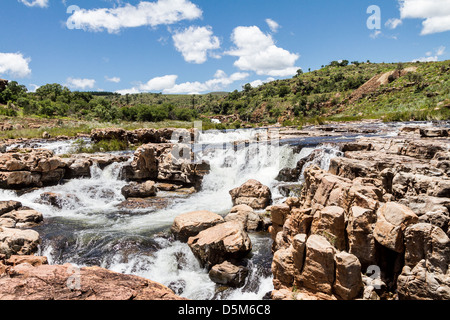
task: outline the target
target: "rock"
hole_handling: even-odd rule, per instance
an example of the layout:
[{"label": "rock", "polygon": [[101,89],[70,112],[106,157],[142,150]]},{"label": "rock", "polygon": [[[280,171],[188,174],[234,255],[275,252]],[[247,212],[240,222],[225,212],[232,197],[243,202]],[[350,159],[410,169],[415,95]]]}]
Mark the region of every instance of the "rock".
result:
[{"label": "rock", "polygon": [[40,236],[36,231],[32,230],[25,230],[15,229],[0,227],[0,254],[4,254],[8,257],[12,255],[26,255],[34,253],[37,249],[40,242]]},{"label": "rock", "polygon": [[123,187],[121,190],[122,195],[127,199],[130,198],[145,198],[149,197],[156,196],[157,190],[155,186],[155,182],[150,180],[143,183],[132,183]]},{"label": "rock", "polygon": [[246,278],[248,274],[248,269],[242,266],[237,266],[227,261],[213,266],[209,272],[209,276],[212,281],[216,283],[225,285],[233,287],[242,287],[245,283]]},{"label": "rock", "polygon": [[358,297],[364,290],[361,273],[361,265],[357,257],[351,254],[344,251],[341,251],[335,255],[336,271],[336,279],[335,283],[333,287],[334,292],[341,298],[345,300],[351,300]]},{"label": "rock", "polygon": [[296,235],[295,235],[292,242],[293,250],[292,254],[293,256],[293,261],[295,268],[295,275],[298,277],[302,271],[304,262],[306,246],[307,236],[306,234],[298,234]]},{"label": "rock", "polygon": [[310,235],[306,242],[306,256],[303,269],[301,276],[301,281],[304,287],[331,295],[334,281],[335,279],[335,260],[334,262],[335,249],[327,240],[325,237],[318,235]]},{"label": "rock", "polygon": [[157,283],[137,276],[121,274],[98,267],[84,267],[79,269],[69,264],[62,265],[42,265],[34,267],[26,263],[10,268],[9,272],[10,276],[0,278],[0,300],[177,300],[184,299],[174,294],[169,288]]},{"label": "rock", "polygon": [[0,218],[0,229],[1,227],[10,228],[15,228],[16,226],[16,221],[14,219],[8,218]]},{"label": "rock", "polygon": [[274,276],[274,280],[273,281],[275,289],[288,288],[292,288],[294,284],[295,268],[293,257],[293,246],[290,246],[286,248],[281,248],[274,253],[271,269]]},{"label": "rock", "polygon": [[40,198],[38,202],[44,204],[51,205],[55,207],[60,209],[70,207],[74,207],[74,204],[76,204],[80,202],[80,200],[76,195],[72,194],[63,194],[52,192],[45,192],[41,194],[40,193]]},{"label": "rock", "polygon": [[224,219],[219,215],[209,211],[196,211],[183,214],[176,217],[172,225],[171,230],[172,234],[174,234],[175,238],[183,242],[187,242],[188,238],[196,235],[200,232],[216,225],[224,222]]},{"label": "rock", "polygon": [[44,133],[43,131],[42,138],[45,139],[50,139],[51,137],[49,133],[45,131]]},{"label": "rock", "polygon": [[215,226],[202,231],[197,235],[188,239],[188,244],[194,254],[200,262],[202,266],[209,269],[216,264],[219,264],[227,260],[241,259],[250,252],[252,247],[250,239],[247,234],[243,229],[240,223],[233,221],[219,224]]},{"label": "rock", "polygon": [[15,210],[10,212],[3,215],[2,218],[9,218],[15,221],[15,227],[22,228],[28,228],[36,226],[38,224],[43,221],[43,217],[42,213],[35,211],[37,210],[27,209],[28,210],[23,209]]},{"label": "rock", "polygon": [[58,157],[54,156],[53,152],[45,149],[37,149],[26,148],[22,149],[14,149],[0,155],[0,188],[9,189],[18,189],[26,187],[40,187],[46,185],[53,185],[58,183],[64,175],[66,164]]},{"label": "rock", "polygon": [[262,223],[260,216],[256,213],[254,211],[250,206],[244,204],[235,206],[231,209],[229,214],[225,217],[225,221],[237,221],[242,224],[244,230],[249,231],[254,231],[259,230]]},{"label": "rock", "polygon": [[102,140],[118,140],[122,141],[126,139],[126,132],[124,129],[118,128],[100,128],[98,129],[93,129],[91,132],[91,138],[94,142],[98,142]]},{"label": "rock", "polygon": [[13,255],[10,258],[6,260],[6,264],[8,265],[15,266],[20,264],[25,263],[29,264],[33,266],[47,265],[48,261],[47,257],[43,256]]},{"label": "rock", "polygon": [[377,221],[374,230],[374,238],[382,245],[393,251],[400,253],[404,251],[403,236],[404,231],[408,225],[414,224],[418,222],[418,217],[412,210],[405,206],[394,202],[387,202],[377,210]]},{"label": "rock", "polygon": [[119,208],[119,213],[124,214],[139,214],[138,210],[142,210],[142,214],[147,214],[154,211],[163,209],[169,206],[172,202],[173,198],[154,196],[156,197],[144,198],[129,198],[122,202],[117,205],[118,210]]},{"label": "rock", "polygon": [[64,177],[65,179],[82,178],[87,178],[91,177],[91,167],[93,163],[93,161],[89,159],[81,158],[74,159],[72,158],[67,158],[62,160],[66,163],[66,169]]},{"label": "rock", "polygon": [[325,236],[333,246],[339,250],[345,250],[346,245],[345,226],[345,222],[344,211],[341,207],[335,206],[328,206],[324,208],[316,211],[313,217],[311,228],[311,234],[319,234]]},{"label": "rock", "polygon": [[347,221],[347,225],[346,229],[348,241],[348,252],[356,256],[359,260],[364,269],[371,265],[376,264],[376,251],[375,240],[373,235],[373,231],[377,218],[376,212],[370,209],[366,209],[358,206],[353,206],[350,210]]},{"label": "rock", "polygon": [[427,267],[430,268],[430,272],[444,274],[447,272],[450,262],[450,239],[440,228],[427,223],[419,223],[409,226],[405,231],[405,266],[413,267],[424,259],[427,261]]},{"label": "rock", "polygon": [[20,202],[11,200],[9,201],[0,201],[0,216],[2,216],[4,214],[22,207],[22,205]]},{"label": "rock", "polygon": [[188,145],[177,145],[166,143],[148,144],[140,146],[135,152],[132,163],[122,167],[121,178],[134,181],[151,180],[157,180],[163,182],[186,186],[190,187],[194,186],[199,189],[204,175],[208,173],[210,169],[209,164],[204,161],[200,163],[194,162],[194,155]]},{"label": "rock", "polygon": [[266,186],[262,185],[259,181],[253,179],[252,178],[239,187],[233,189],[229,192],[231,196],[234,205],[246,204],[254,209],[263,209],[270,205],[272,201],[270,189]]}]

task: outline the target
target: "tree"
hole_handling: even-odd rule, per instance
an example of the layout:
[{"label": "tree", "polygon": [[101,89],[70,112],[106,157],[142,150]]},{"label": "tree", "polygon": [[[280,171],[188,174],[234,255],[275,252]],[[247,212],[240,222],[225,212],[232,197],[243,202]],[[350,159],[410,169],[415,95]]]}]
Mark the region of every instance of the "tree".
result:
[{"label": "tree", "polygon": [[36,93],[40,98],[40,100],[51,99],[55,103],[59,95],[64,94],[62,93],[67,94],[71,92],[68,88],[56,83],[53,84],[47,84],[40,87],[36,89]]},{"label": "tree", "polygon": [[243,88],[244,92],[248,93],[249,92],[252,90],[252,87],[250,83],[248,83],[244,85]]},{"label": "tree", "polygon": [[27,92],[27,88],[23,85],[19,85],[18,82],[14,81],[10,81],[2,92],[0,92],[0,103],[5,104],[9,101],[16,102],[19,98],[24,96]]}]

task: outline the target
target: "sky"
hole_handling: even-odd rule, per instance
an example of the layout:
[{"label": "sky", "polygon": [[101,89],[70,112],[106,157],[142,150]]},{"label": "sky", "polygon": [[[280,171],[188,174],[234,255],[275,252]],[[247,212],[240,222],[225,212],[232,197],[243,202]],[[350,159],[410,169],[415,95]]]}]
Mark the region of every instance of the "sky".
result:
[{"label": "sky", "polygon": [[244,84],[249,83],[254,87],[271,80],[290,78],[301,68],[304,72],[318,69],[334,60],[384,62],[441,61],[450,59],[450,0],[210,0],[1,0],[0,5],[0,78],[17,81],[32,91],[46,83],[59,83],[75,91],[105,91],[122,93],[159,92],[170,94],[195,94],[219,91],[241,90]]}]

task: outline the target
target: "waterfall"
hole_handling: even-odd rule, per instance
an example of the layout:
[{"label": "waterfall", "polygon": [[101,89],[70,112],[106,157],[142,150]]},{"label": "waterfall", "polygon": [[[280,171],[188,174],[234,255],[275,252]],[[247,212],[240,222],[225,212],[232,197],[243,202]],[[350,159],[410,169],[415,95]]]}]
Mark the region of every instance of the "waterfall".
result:
[{"label": "waterfall", "polygon": [[[311,154],[316,148],[304,148],[297,154],[291,146],[265,142],[263,130],[237,130],[228,132],[211,131],[200,134],[196,148],[196,158],[210,162],[210,173],[204,177],[201,191],[186,197],[175,197],[166,208],[155,210],[131,210],[125,214],[118,209],[118,205],[125,200],[120,189],[128,183],[119,179],[119,172],[124,163],[114,163],[102,169],[92,165],[90,178],[72,179],[60,185],[42,188],[17,196],[14,191],[0,190],[0,200],[16,200],[44,214],[44,224],[35,228],[41,235],[43,242],[39,254],[46,255],[52,264],[72,263],[77,266],[99,265],[114,271],[141,276],[168,286],[181,296],[191,299],[261,299],[273,289],[270,271],[271,255],[271,240],[268,234],[249,234],[254,248],[247,264],[250,272],[245,285],[241,288],[216,292],[217,286],[209,278],[207,271],[200,266],[187,244],[171,240],[167,232],[177,215],[196,210],[208,210],[225,216],[233,206],[229,191],[250,179],[256,179],[270,188],[275,202],[281,202],[284,198],[278,191],[276,177],[281,169],[287,167],[293,168],[299,160]],[[319,165],[327,167],[330,157],[337,155],[337,150],[330,146],[320,146],[323,153]],[[44,202],[41,195],[46,192],[57,193],[61,198],[61,205],[56,207]],[[158,197],[171,197],[170,193],[159,192]]]}]

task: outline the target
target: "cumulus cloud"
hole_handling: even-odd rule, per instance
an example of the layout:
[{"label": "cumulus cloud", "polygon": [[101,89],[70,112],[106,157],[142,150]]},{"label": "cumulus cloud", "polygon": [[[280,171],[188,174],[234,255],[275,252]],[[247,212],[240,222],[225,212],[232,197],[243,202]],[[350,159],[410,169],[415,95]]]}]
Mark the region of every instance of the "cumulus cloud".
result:
[{"label": "cumulus cloud", "polygon": [[180,52],[181,52],[186,62],[199,64],[204,63],[207,59],[207,53],[211,50],[220,48],[220,42],[217,36],[213,36],[213,32],[211,26],[203,27],[197,27],[191,26],[181,31],[175,32],[172,37],[174,42],[175,48]]},{"label": "cumulus cloud", "polygon": [[275,80],[275,78],[271,77],[269,77],[265,80],[258,79],[251,82],[250,81],[250,85],[254,88],[261,86],[262,84],[270,82]]},{"label": "cumulus cloud", "polygon": [[112,78],[105,76],[105,80],[109,82],[118,83],[121,81],[120,77],[110,77]]},{"label": "cumulus cloud", "polygon": [[160,77],[156,77],[150,80],[146,83],[139,86],[139,90],[142,91],[159,91],[164,90],[168,88],[172,88],[175,84],[178,77],[177,75],[168,75]]},{"label": "cumulus cloud", "polygon": [[420,61],[421,62],[431,62],[438,61],[440,56],[444,55],[445,53],[446,47],[444,46],[442,46],[437,49],[436,50],[434,56],[433,53],[430,51],[425,54],[425,57],[423,57],[416,59],[412,60],[412,62]]},{"label": "cumulus cloud", "polygon": [[48,4],[49,0],[20,0],[18,1],[24,4],[29,7],[42,7],[40,8],[48,7]]},{"label": "cumulus cloud", "polygon": [[0,53],[0,75],[8,75],[14,77],[23,78],[31,75],[31,70],[29,64],[31,60],[30,58],[26,58],[20,53]]},{"label": "cumulus cloud", "polygon": [[196,94],[206,92],[216,91],[223,90],[234,82],[243,80],[250,75],[247,73],[236,72],[229,76],[222,70],[218,70],[215,74],[213,79],[208,80],[204,82],[186,82],[176,85],[171,88],[164,90],[164,93],[175,94],[179,94],[183,93],[190,94]]},{"label": "cumulus cloud", "polygon": [[136,6],[126,3],[125,5],[110,9],[106,8],[101,8],[88,10],[84,9],[77,10],[71,15],[67,21],[67,25],[74,28],[97,32],[106,30],[110,33],[117,33],[123,28],[147,26],[155,27],[159,25],[169,25],[184,20],[192,20],[202,17],[202,10],[188,0],[158,0],[155,2],[141,1]]},{"label": "cumulus cloud", "polygon": [[187,82],[176,84],[177,75],[167,75],[150,79],[147,83],[128,89],[118,90],[117,93],[124,94],[129,94],[153,91],[161,91],[167,94],[195,94],[207,92],[223,90],[234,82],[242,80],[248,77],[248,73],[237,72],[229,76],[222,70],[217,70],[213,78],[204,82],[195,81],[193,82]]},{"label": "cumulus cloud", "polygon": [[280,26],[279,25],[277,22],[269,18],[265,20],[272,32],[276,33],[278,30]]},{"label": "cumulus cloud", "polygon": [[263,33],[258,27],[254,26],[247,27],[239,26],[233,30],[231,38],[236,47],[225,53],[229,55],[239,57],[233,64],[238,68],[245,71],[253,71],[260,75],[278,76],[281,77],[294,75],[299,68],[295,66],[296,61],[298,60],[299,56],[275,45],[271,35]]},{"label": "cumulus cloud", "polygon": [[79,89],[83,90],[88,89],[92,89],[95,85],[96,81],[94,79],[90,79],[74,78],[70,77],[65,81],[67,82],[66,85],[67,86],[73,89]]},{"label": "cumulus cloud", "polygon": [[423,27],[421,33],[422,35],[426,35],[441,32],[450,31],[450,0],[399,0],[400,8],[400,15],[401,19],[423,19],[422,23]]}]

